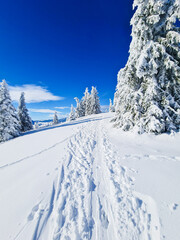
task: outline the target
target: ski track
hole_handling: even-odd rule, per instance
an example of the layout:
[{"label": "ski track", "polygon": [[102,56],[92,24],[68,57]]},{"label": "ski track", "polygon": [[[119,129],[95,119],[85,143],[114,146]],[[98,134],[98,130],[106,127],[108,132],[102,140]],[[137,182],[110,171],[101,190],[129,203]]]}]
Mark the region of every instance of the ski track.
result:
[{"label": "ski track", "polygon": [[[131,177],[133,170],[120,165],[120,160],[114,147],[110,142],[108,138],[108,134],[101,122],[95,123],[86,123],[86,127],[81,127],[79,131],[68,139],[67,148],[67,153],[63,161],[58,177],[54,181],[49,199],[49,203],[44,207],[39,203],[33,207],[31,212],[28,217],[28,222],[35,221],[35,225],[31,240],[41,240],[45,239],[56,240],[78,240],[89,239],[104,240],[108,239],[135,240],[160,240],[160,234],[159,219],[157,213],[155,202],[150,197],[142,195],[133,191],[134,179]],[[36,219],[33,215],[37,215]]]},{"label": "ski track", "polygon": [[44,149],[41,151],[32,155],[28,156],[14,162],[10,163],[0,166],[0,170],[1,170],[8,167],[13,165],[18,164],[24,161],[29,160],[29,159],[44,153],[45,152],[46,152],[54,148],[70,139],[72,136],[70,137],[68,137],[61,141],[56,143],[49,147]]},{"label": "ski track", "polygon": [[145,161],[150,159],[151,160],[163,162],[173,162],[180,163],[180,157],[178,156],[174,156],[158,155],[151,155],[147,154],[143,155],[138,154],[140,155],[134,154],[127,154],[122,158],[126,159],[131,158],[129,159],[139,160],[143,160]]}]

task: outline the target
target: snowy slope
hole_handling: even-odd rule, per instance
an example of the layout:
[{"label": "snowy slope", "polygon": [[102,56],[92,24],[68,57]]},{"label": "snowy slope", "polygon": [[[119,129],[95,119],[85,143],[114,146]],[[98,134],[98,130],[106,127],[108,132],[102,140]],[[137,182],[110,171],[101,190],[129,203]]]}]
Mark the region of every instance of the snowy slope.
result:
[{"label": "snowy slope", "polygon": [[7,142],[0,145],[0,240],[29,240],[89,239],[104,240],[108,239],[135,240],[158,240],[162,239],[173,240],[180,240],[179,228],[180,224],[180,152],[179,146],[180,142],[180,134],[155,136],[144,135],[140,136],[130,133],[125,133],[117,129],[113,129],[110,120],[114,114],[106,113],[83,118],[67,124],[66,123],[41,131],[33,132]]}]

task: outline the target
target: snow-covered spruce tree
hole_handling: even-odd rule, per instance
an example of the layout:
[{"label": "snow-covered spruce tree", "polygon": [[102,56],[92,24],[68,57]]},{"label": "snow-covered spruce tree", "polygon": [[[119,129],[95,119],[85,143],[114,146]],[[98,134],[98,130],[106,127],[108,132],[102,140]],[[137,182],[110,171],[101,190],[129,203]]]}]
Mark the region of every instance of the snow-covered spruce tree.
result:
[{"label": "snow-covered spruce tree", "polygon": [[39,129],[39,123],[37,122],[35,122],[34,127],[34,129]]},{"label": "snow-covered spruce tree", "polygon": [[92,86],[92,88],[90,98],[90,107],[89,114],[97,114],[101,112],[100,108],[100,104],[97,90],[96,88]]},{"label": "snow-covered spruce tree", "polygon": [[73,99],[75,99],[77,106],[76,105],[75,115],[76,119],[77,118],[81,117],[85,115],[84,111],[84,107],[82,101],[78,101],[80,100],[76,97]]},{"label": "snow-covered spruce tree", "polygon": [[109,107],[109,112],[115,112],[115,109],[112,103],[112,101],[113,100],[109,99],[110,102]]},{"label": "snow-covered spruce tree", "polygon": [[71,111],[67,120],[67,121],[71,121],[76,119],[75,114],[74,108],[72,104],[71,107]]},{"label": "snow-covered spruce tree", "polygon": [[87,87],[85,90],[84,96],[82,101],[85,111],[85,116],[92,114],[91,113],[91,94],[90,96],[89,92]]},{"label": "snow-covered spruce tree", "polygon": [[33,129],[33,126],[32,121],[28,113],[28,109],[26,107],[24,92],[22,92],[20,97],[18,110],[18,114],[20,122],[21,131],[23,132]]},{"label": "snow-covered spruce tree", "polygon": [[15,137],[19,136],[20,132],[20,128],[19,119],[16,110],[12,104],[7,85],[5,80],[3,80],[1,84],[0,93],[0,142],[6,141]]},{"label": "snow-covered spruce tree", "polygon": [[58,119],[57,112],[54,113],[53,121],[53,125],[54,125],[58,124],[59,120]]},{"label": "snow-covered spruce tree", "polygon": [[180,29],[175,26],[176,19],[180,19],[180,5],[178,0],[134,0],[133,8],[137,7],[136,11],[131,21],[132,29],[132,41],[130,47],[130,55],[127,63],[124,69],[120,70],[118,74],[118,81],[116,89],[114,101],[116,114],[114,121],[114,125],[125,130],[136,128],[139,133],[146,132],[152,132],[156,134],[167,132],[171,130],[178,130],[180,126]]}]

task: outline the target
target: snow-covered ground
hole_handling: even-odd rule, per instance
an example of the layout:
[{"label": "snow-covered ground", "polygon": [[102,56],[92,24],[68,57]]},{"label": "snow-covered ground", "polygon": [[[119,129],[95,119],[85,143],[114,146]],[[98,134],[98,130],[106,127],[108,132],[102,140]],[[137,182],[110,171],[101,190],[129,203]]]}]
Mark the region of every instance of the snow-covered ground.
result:
[{"label": "snow-covered ground", "polygon": [[133,133],[126,133],[112,127],[110,121],[112,114],[106,113],[91,116],[45,129],[40,131],[34,131],[0,145],[0,240],[60,240],[90,239],[103,240],[158,240],[162,239],[171,240],[180,240],[180,234],[179,228],[180,222],[180,134],[153,136],[144,134],[140,136]]}]

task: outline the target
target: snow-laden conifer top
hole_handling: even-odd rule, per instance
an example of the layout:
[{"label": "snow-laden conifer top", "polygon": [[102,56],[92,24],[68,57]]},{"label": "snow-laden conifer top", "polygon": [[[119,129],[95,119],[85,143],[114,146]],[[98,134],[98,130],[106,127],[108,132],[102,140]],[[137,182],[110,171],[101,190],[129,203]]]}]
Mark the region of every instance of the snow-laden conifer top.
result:
[{"label": "snow-laden conifer top", "polygon": [[137,129],[138,133],[149,132],[160,133],[179,129],[180,125],[180,30],[175,24],[177,19],[180,19],[180,6],[179,1],[173,0],[135,0],[133,6],[136,10],[131,21],[132,29],[132,41],[130,45],[130,54],[125,68],[120,70],[118,74],[118,81],[114,100],[116,112],[116,116],[114,119],[114,125],[123,128],[124,130]]}]

